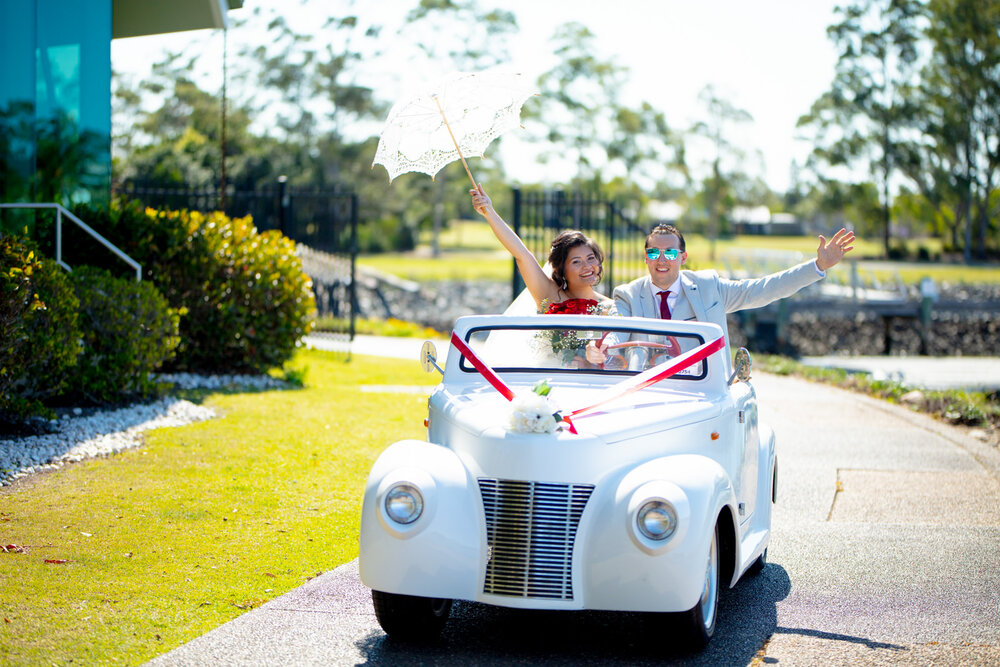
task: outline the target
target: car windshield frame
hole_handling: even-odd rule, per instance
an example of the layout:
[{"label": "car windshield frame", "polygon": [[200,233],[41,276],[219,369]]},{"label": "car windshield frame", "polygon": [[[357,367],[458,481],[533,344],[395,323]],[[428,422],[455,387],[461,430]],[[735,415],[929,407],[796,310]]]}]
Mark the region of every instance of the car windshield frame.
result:
[{"label": "car windshield frame", "polygon": [[[565,325],[547,321],[543,324],[514,324],[474,326],[465,333],[464,341],[494,372],[513,373],[551,373],[571,375],[587,374],[605,376],[630,377],[705,344],[705,337],[699,332],[666,330],[662,325],[646,327],[634,325],[601,326],[599,331],[584,331],[584,327]],[[495,364],[497,354],[485,349],[489,347],[488,339],[482,337],[482,332],[509,332],[515,335],[502,345],[517,346],[517,332],[536,332],[529,338],[520,338],[521,348],[530,341],[538,341],[537,345],[543,348],[547,344],[557,347],[556,335],[562,332],[577,338],[565,348],[544,359],[550,361],[557,355],[562,355],[561,363],[517,365]],[[568,364],[566,350],[576,349],[572,361],[579,363],[582,348],[574,347],[577,341],[583,342],[597,339],[596,333],[605,334],[600,338],[607,341],[613,337],[608,334],[619,334],[618,342],[633,342],[637,348],[647,349],[650,358],[639,367],[634,364],[639,353],[623,347],[621,357],[630,356],[625,365],[634,365],[631,369],[601,368],[593,366],[573,366]],[[709,374],[707,357],[673,375],[671,379],[694,381],[704,380]],[[461,355],[459,367],[463,373],[479,373],[465,356]],[[539,361],[544,360],[537,349],[520,353],[527,358],[530,353]],[[652,348],[652,344],[666,346],[661,349]],[[548,331],[547,339],[538,335]],[[669,357],[658,357],[656,353],[669,355]],[[646,337],[636,342],[633,337]],[[658,341],[673,338],[662,343]]]}]

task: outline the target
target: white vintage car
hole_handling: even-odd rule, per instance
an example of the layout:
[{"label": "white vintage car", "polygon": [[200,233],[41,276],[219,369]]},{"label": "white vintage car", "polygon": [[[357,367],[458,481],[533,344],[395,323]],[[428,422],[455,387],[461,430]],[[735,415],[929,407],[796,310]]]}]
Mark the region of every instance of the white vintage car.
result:
[{"label": "white vintage car", "polygon": [[[749,383],[749,355],[741,349],[732,363],[720,329],[715,324],[585,315],[465,316],[457,321],[441,383],[430,397],[426,441],[407,440],[394,443],[378,457],[368,478],[361,519],[360,576],[371,590],[377,619],[388,635],[412,639],[434,636],[445,624],[453,599],[517,608],[560,610],[611,610],[671,613],[693,647],[704,646],[714,634],[720,585],[733,586],[746,573],[764,568],[777,475],[773,431],[759,423],[755,391]],[[597,365],[586,360],[585,346],[597,338],[609,343],[607,359]],[[437,366],[431,344],[424,344],[424,367]]]}]

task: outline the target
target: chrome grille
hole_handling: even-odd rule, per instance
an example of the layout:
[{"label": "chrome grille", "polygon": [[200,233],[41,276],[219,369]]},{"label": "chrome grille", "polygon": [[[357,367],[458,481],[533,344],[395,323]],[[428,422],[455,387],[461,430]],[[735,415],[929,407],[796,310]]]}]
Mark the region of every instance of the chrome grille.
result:
[{"label": "chrome grille", "polygon": [[490,556],[487,566],[483,591],[490,594],[532,598],[572,600],[573,596],[571,564],[574,543],[581,515],[595,486],[580,484],[561,484],[480,478],[478,482],[483,500]]}]

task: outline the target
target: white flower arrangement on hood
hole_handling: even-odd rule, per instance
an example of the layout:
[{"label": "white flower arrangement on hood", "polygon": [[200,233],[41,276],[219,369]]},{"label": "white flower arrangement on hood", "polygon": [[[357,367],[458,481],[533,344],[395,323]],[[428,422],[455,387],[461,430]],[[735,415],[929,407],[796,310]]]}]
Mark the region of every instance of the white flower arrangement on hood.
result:
[{"label": "white flower arrangement on hood", "polygon": [[511,410],[509,426],[510,431],[526,433],[551,433],[555,431],[558,425],[562,420],[557,409],[553,405],[548,397],[550,388],[545,380],[536,384],[531,393],[516,396],[511,403]]}]

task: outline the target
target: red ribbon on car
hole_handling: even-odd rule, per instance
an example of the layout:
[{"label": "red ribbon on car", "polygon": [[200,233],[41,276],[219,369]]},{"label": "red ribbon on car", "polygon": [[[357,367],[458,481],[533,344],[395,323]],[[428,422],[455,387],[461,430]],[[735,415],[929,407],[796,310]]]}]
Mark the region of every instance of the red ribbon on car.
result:
[{"label": "red ribbon on car", "polygon": [[680,356],[667,361],[608,388],[606,397],[593,404],[573,411],[569,413],[570,417],[580,416],[612,401],[640,390],[670,377],[678,372],[687,368],[703,360],[713,353],[724,348],[724,336],[706,343]]},{"label": "red ribbon on car", "polygon": [[456,347],[463,356],[468,359],[477,371],[485,377],[487,381],[509,401],[513,400],[515,396],[513,390],[503,382],[495,372],[488,366],[453,332],[451,338],[451,344]]},{"label": "red ribbon on car", "polygon": [[[673,359],[667,361],[608,388],[606,397],[593,404],[573,411],[561,418],[569,425],[570,432],[577,433],[570,418],[583,415],[619,398],[641,390],[665,379],[703,360],[713,353],[724,348],[725,344],[724,337],[719,337]],[[512,401],[515,395],[512,389],[488,366],[453,332],[451,338],[451,343],[495,389],[501,393],[508,401]]]}]

